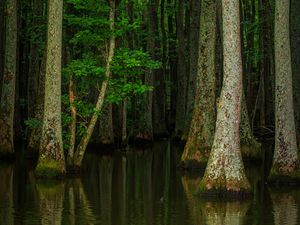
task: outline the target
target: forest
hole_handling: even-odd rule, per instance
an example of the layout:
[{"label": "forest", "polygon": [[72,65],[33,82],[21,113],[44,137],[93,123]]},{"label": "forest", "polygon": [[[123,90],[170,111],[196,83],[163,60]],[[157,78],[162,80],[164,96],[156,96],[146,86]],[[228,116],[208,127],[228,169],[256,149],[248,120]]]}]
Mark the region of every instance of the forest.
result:
[{"label": "forest", "polygon": [[[299,142],[300,138],[300,0],[0,0],[0,180],[0,224],[16,224],[29,218],[29,224],[201,224],[242,224],[249,213],[257,215],[248,218],[246,224],[280,224],[284,211],[291,207],[288,224],[299,224],[300,194],[298,189],[300,182]],[[263,222],[263,208],[255,205],[263,201],[273,206],[274,218]],[[180,210],[179,201],[192,210],[179,212],[180,218],[173,217],[172,210]],[[28,207],[37,209],[37,215],[29,217],[36,211],[24,212],[20,209]],[[132,210],[138,210],[140,203],[143,214],[131,214]],[[116,218],[113,218],[113,205],[119,209]],[[137,205],[130,205],[130,198]]]}]

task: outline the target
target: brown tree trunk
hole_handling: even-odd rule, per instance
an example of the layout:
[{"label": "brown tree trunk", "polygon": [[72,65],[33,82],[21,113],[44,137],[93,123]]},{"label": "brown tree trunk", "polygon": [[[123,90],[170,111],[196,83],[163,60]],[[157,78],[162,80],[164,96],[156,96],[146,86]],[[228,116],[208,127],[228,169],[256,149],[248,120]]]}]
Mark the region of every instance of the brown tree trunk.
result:
[{"label": "brown tree trunk", "polygon": [[287,180],[300,180],[299,163],[299,159],[296,140],[296,134],[294,116],[293,98],[292,77],[291,52],[290,45],[290,32],[289,28],[290,10],[290,0],[278,0],[275,4],[275,28],[274,32],[275,52],[275,147],[272,168],[269,177],[269,181],[274,182],[282,182],[286,185]]},{"label": "brown tree trunk", "polygon": [[112,104],[110,103],[105,103],[105,104],[101,113],[101,119],[99,122],[99,131],[98,142],[101,144],[105,145],[109,145],[114,144],[114,140],[113,123]]},{"label": "brown tree trunk", "polygon": [[6,23],[5,37],[4,66],[4,73],[2,81],[2,87],[0,105],[0,141],[0,156],[8,156],[14,153],[14,123],[15,101],[16,78],[17,54],[17,0],[7,0],[5,5]]},{"label": "brown tree trunk", "polygon": [[223,53],[224,57],[223,61],[224,79],[220,98],[218,102],[216,128],[213,144],[204,176],[199,187],[201,193],[217,193],[222,195],[248,193],[250,192],[250,185],[246,177],[240,149],[240,131],[241,109],[242,87],[242,67],[241,48],[240,25],[240,15],[239,0],[222,0],[223,39]]},{"label": "brown tree trunk", "polygon": [[46,73],[45,76],[45,91],[44,106],[43,121],[42,134],[40,142],[40,150],[38,164],[35,171],[36,177],[47,178],[55,178],[64,176],[65,172],[65,160],[63,150],[61,115],[61,74],[62,44],[62,28],[63,0],[48,0],[48,22],[47,45]]}]

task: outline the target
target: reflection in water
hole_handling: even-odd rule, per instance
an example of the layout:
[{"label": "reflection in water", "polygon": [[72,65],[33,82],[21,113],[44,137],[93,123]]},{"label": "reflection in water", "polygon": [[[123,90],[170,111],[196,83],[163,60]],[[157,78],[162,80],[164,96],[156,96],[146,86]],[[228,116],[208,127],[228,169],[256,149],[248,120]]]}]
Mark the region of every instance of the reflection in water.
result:
[{"label": "reflection in water", "polygon": [[297,203],[296,198],[300,193],[300,191],[292,191],[288,193],[277,192],[276,194],[276,191],[270,191],[273,206],[274,224],[277,225],[295,225],[299,223],[297,223],[298,217],[299,203]]},{"label": "reflection in water", "polygon": [[13,210],[13,166],[8,164],[4,164],[0,165],[0,224],[8,224],[6,225],[14,224],[14,220],[13,215],[14,211]]},{"label": "reflection in water", "polygon": [[193,225],[207,224],[208,225],[240,225],[244,224],[244,219],[248,210],[250,203],[249,201],[222,201],[224,202],[216,201],[210,201],[206,199],[203,199],[198,196],[195,196],[200,179],[201,178],[193,178],[186,176],[182,176],[181,180],[186,196],[191,215],[190,217]]},{"label": "reflection in water", "polygon": [[41,224],[44,225],[58,225],[62,224],[62,217],[63,203],[65,186],[63,182],[50,181],[46,181],[42,180],[43,181],[38,181],[36,184],[36,188],[39,195],[40,214],[41,218]]},{"label": "reflection in water", "polygon": [[73,179],[67,179],[62,182],[50,183],[40,180],[36,181],[33,174],[33,169],[30,163],[25,161],[17,163],[13,166],[0,164],[0,224],[7,225],[20,224],[24,225],[59,224],[75,225],[79,224],[120,225],[221,225],[258,225],[287,224],[292,225],[299,224],[298,216],[300,200],[300,192],[283,190],[267,194],[264,188],[264,180],[260,177],[262,173],[261,168],[257,167],[247,169],[247,174],[254,190],[254,196],[251,202],[217,202],[205,200],[195,195],[200,178],[201,172],[188,176],[183,175],[176,167],[181,154],[176,151],[180,146],[174,146],[166,142],[161,142],[148,149],[136,149],[126,152],[115,152],[108,156],[88,154],[85,159],[81,178]]}]

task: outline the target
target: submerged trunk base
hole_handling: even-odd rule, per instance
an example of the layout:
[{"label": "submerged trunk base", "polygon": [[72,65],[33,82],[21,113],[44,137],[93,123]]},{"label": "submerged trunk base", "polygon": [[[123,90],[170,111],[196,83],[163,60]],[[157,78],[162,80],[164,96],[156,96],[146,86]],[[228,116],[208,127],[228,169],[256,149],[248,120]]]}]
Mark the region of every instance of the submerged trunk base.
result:
[{"label": "submerged trunk base", "polygon": [[39,163],[38,164],[35,170],[35,175],[37,178],[46,179],[60,179],[64,178],[66,174],[64,166],[61,162],[59,162],[52,160],[45,160]]},{"label": "submerged trunk base", "polygon": [[206,147],[208,148],[203,148],[191,149],[182,155],[181,161],[179,165],[181,168],[189,170],[190,169],[205,169],[205,168],[207,164],[210,152],[210,148]]},{"label": "submerged trunk base", "polygon": [[197,194],[203,197],[213,198],[232,199],[236,198],[238,199],[249,198],[252,196],[252,192],[249,184],[247,180],[248,179],[242,180],[229,180],[222,177],[222,178],[215,179],[211,179],[205,176],[201,181],[199,185]]},{"label": "submerged trunk base", "polygon": [[258,161],[262,159],[262,153],[261,144],[254,139],[246,142],[243,142],[241,139],[241,148],[242,158],[247,161]]},{"label": "submerged trunk base", "polygon": [[278,166],[274,165],[276,166],[273,165],[269,175],[268,178],[268,184],[275,185],[291,185],[289,186],[299,185],[300,183],[300,167],[298,166],[294,169],[290,168],[289,172],[282,172],[282,170],[280,170]]}]

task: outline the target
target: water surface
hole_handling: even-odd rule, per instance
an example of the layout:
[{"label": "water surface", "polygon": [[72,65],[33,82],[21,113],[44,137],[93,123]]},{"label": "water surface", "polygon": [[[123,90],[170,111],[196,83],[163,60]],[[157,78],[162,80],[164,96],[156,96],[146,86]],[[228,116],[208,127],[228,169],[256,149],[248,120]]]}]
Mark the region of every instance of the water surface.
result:
[{"label": "water surface", "polygon": [[289,189],[269,188],[264,184],[265,169],[261,166],[246,165],[247,175],[252,185],[254,192],[253,198],[241,201],[215,201],[202,199],[194,195],[202,175],[201,171],[191,174],[186,174],[176,168],[182,150],[168,142],[158,142],[152,148],[142,150],[138,149],[133,149],[125,153],[118,151],[111,155],[101,155],[93,153],[88,154],[84,161],[82,177],[69,179],[59,182],[48,182],[35,180],[33,173],[33,167],[31,162],[18,159],[15,164],[6,164],[0,163],[0,224],[6,225],[19,224],[70,224],[131,225],[235,225],[243,224],[250,225],[269,225],[274,224],[279,225],[294,225],[299,224],[300,188]]}]

